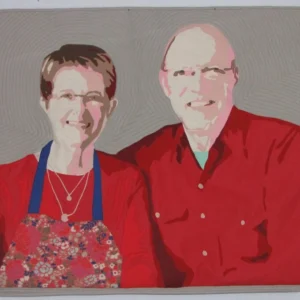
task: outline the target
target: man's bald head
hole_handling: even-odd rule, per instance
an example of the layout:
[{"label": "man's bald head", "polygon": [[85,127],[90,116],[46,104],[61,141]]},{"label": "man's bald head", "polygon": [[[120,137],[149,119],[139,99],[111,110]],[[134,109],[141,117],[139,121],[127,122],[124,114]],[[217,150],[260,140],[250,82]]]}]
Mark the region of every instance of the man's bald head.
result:
[{"label": "man's bald head", "polygon": [[173,35],[168,44],[166,48],[162,64],[161,65],[161,70],[167,70],[168,66],[167,65],[171,55],[176,60],[182,52],[186,58],[190,54],[194,54],[196,51],[205,55],[204,59],[208,59],[212,56],[211,58],[215,58],[218,62],[225,61],[231,65],[235,60],[235,55],[231,45],[227,38],[224,35],[218,28],[210,24],[194,24],[183,27],[179,30]]},{"label": "man's bald head", "polygon": [[168,43],[159,75],[161,85],[166,95],[171,101],[172,106],[175,112],[185,125],[186,128],[193,129],[202,130],[207,133],[221,127],[226,120],[233,104],[232,99],[232,91],[238,79],[238,73],[235,64],[235,57],[234,52],[229,42],[222,32],[214,26],[209,24],[197,24],[187,26],[177,31]]}]

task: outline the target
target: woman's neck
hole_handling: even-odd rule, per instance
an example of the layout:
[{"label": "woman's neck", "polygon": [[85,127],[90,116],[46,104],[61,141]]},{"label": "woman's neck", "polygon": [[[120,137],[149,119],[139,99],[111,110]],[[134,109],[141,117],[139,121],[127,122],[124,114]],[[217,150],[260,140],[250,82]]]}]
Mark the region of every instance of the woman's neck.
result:
[{"label": "woman's neck", "polygon": [[[82,175],[90,171],[93,167],[94,144],[91,144],[87,147],[83,149],[81,145],[77,146],[71,146],[65,143],[56,141],[54,140],[51,146],[50,155],[49,153],[47,168],[52,171],[63,174],[72,175]],[[39,161],[39,153],[37,153],[36,156]]]}]

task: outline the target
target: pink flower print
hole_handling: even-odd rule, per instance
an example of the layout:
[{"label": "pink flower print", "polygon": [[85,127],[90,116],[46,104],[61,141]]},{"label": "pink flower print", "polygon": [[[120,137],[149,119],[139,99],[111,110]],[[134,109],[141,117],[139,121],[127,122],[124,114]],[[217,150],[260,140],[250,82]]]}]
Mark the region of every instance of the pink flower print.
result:
[{"label": "pink flower print", "polygon": [[61,239],[60,238],[55,236],[56,237],[53,237],[50,241],[50,243],[58,247],[62,244]]},{"label": "pink flower print", "polygon": [[102,262],[106,260],[107,253],[105,253],[107,252],[101,249],[98,249],[98,253],[97,251],[92,252],[91,255],[91,256],[93,259],[94,260],[99,263],[100,262]]},{"label": "pink flower print", "polygon": [[14,240],[16,244],[16,248],[15,246],[16,251],[23,253],[26,255],[30,254],[29,248],[30,246],[30,238],[28,233],[28,229],[25,225],[21,223],[21,224],[18,231],[16,233]]},{"label": "pink flower print", "polygon": [[99,277],[99,279],[103,281],[104,279],[105,281],[106,277],[104,274],[100,274]]},{"label": "pink flower print", "polygon": [[99,231],[99,227],[96,226],[92,228],[93,233],[94,232],[98,232]]},{"label": "pink flower print", "polygon": [[28,234],[30,238],[30,244],[28,245],[30,253],[35,252],[37,248],[38,247],[41,240],[41,233],[34,227],[28,227]]},{"label": "pink flower print", "polygon": [[10,260],[12,261],[8,261],[6,267],[6,272],[7,276],[10,281],[14,281],[18,279],[23,277],[24,275],[24,269],[22,265],[22,261],[18,260]]},{"label": "pink flower print", "polygon": [[61,245],[61,249],[63,249],[64,250],[69,248],[69,243],[67,242],[63,242]]},{"label": "pink flower print", "polygon": [[91,264],[87,258],[78,258],[75,260],[73,260],[70,266],[70,271],[74,276],[79,278],[83,278],[91,274],[92,273],[94,273],[93,268],[91,265]]},{"label": "pink flower print", "polygon": [[59,236],[64,236],[69,234],[70,230],[69,226],[67,226],[69,225],[61,222],[55,222],[51,227],[51,231]]},{"label": "pink flower print", "polygon": [[92,274],[84,278],[84,282],[86,286],[87,284],[87,286],[95,284],[97,282],[97,278],[96,275]]},{"label": "pink flower print", "polygon": [[68,254],[74,256],[78,253],[79,249],[78,247],[70,247],[68,250]]},{"label": "pink flower print", "polygon": [[0,287],[5,287],[7,279],[7,277],[6,273],[1,273],[0,276]]},{"label": "pink flower print", "polygon": [[64,265],[58,265],[57,268],[59,270],[64,270],[65,269]]},{"label": "pink flower print", "polygon": [[39,276],[43,277],[45,276],[49,276],[51,273],[52,275],[53,269],[49,263],[42,262],[38,262],[34,269],[34,273]]}]

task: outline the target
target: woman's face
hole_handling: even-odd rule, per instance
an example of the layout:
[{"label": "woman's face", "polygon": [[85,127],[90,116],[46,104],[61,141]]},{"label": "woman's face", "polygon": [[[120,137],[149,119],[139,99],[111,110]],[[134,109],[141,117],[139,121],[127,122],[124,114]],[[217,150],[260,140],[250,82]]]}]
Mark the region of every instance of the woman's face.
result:
[{"label": "woman's face", "polygon": [[51,123],[55,139],[59,140],[65,144],[72,146],[80,146],[84,148],[97,139],[105,126],[107,119],[114,109],[117,103],[116,99],[109,99],[106,94],[104,82],[102,74],[91,69],[81,66],[66,66],[60,68],[53,79],[53,88],[51,96],[48,100],[41,99],[42,107],[48,116]]}]

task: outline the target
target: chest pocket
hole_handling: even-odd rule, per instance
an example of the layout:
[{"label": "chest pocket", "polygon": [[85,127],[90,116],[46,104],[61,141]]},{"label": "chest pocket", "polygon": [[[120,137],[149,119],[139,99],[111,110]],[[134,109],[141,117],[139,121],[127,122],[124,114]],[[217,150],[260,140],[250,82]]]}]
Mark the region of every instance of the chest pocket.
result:
[{"label": "chest pocket", "polygon": [[271,254],[272,248],[268,240],[268,220],[266,214],[263,213],[252,216],[246,215],[244,219],[236,218],[236,226],[233,226],[226,231],[225,230],[220,238],[222,255],[224,259],[224,265],[228,267],[235,267],[241,262],[245,262],[250,264],[261,263],[267,261]]},{"label": "chest pocket", "polygon": [[163,239],[166,244],[170,247],[176,246],[181,239],[181,242],[188,227],[188,222],[190,215],[190,213],[187,207],[181,206],[174,206],[173,207],[165,208],[154,212],[154,215]]}]

